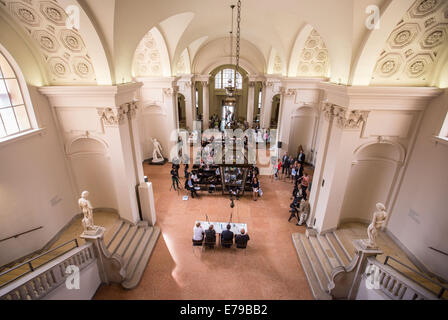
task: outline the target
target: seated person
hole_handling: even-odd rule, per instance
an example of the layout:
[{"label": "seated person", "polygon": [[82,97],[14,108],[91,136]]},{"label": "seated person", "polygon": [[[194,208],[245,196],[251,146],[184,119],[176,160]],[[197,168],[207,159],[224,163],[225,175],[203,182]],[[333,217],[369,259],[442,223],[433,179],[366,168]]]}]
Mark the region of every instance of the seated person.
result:
[{"label": "seated person", "polygon": [[213,225],[210,225],[208,230],[205,231],[205,242],[208,243],[216,243],[216,232]]},{"label": "seated person", "polygon": [[236,235],[235,238],[236,247],[241,249],[245,249],[247,247],[247,243],[250,239],[250,237],[245,233],[245,229],[241,229],[241,234]]},{"label": "seated person", "polygon": [[[230,248],[231,247],[233,243],[234,234],[231,230],[230,232],[231,226],[229,223],[226,228],[228,230],[224,230],[221,235],[221,243],[227,243],[225,244],[221,245],[226,248]],[[232,243],[230,244],[226,244],[228,243]]]},{"label": "seated person", "polygon": [[194,231],[193,240],[193,245],[202,245],[203,240],[204,236],[204,231],[202,227],[200,222],[198,222],[195,226],[193,230]]},{"label": "seated person", "polygon": [[193,182],[197,182],[199,181],[198,176],[196,171],[192,171],[191,176],[191,180],[192,178]]},{"label": "seated person", "polygon": [[195,186],[193,181],[190,176],[186,181],[185,186],[185,190],[186,188],[189,192],[190,190],[191,196],[192,198],[199,197],[196,191]]}]

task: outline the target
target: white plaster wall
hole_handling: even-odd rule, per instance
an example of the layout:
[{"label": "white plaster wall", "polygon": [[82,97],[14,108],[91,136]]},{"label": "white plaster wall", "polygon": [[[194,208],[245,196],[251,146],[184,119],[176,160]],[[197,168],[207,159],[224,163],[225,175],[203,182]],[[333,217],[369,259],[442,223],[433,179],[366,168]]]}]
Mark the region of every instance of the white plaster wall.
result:
[{"label": "white plaster wall", "polygon": [[67,224],[78,211],[76,199],[70,184],[70,179],[64,157],[62,147],[59,143],[57,135],[58,133],[53,120],[51,110],[46,99],[36,91],[35,87],[30,87],[30,92],[35,111],[42,127],[46,127],[46,133],[41,136],[35,136],[5,145],[0,147],[0,239],[41,226],[45,228],[32,233],[0,243],[0,266],[21,257],[42,247]]},{"label": "white plaster wall", "polygon": [[81,194],[84,190],[88,190],[90,194],[89,198],[92,204],[96,208],[102,208],[117,209],[116,198],[111,170],[110,158],[108,158],[103,154],[78,154],[70,157],[70,161],[72,166],[78,189],[78,193]]},{"label": "white plaster wall", "polygon": [[377,202],[386,203],[396,169],[395,164],[390,162],[378,160],[371,161],[364,161],[352,166],[343,205],[341,211],[341,221],[348,220],[356,220],[364,222],[369,222],[372,218],[372,214],[375,210],[375,206]]},{"label": "white plaster wall", "polygon": [[439,133],[448,110],[448,94],[445,89],[445,94],[433,100],[426,110],[414,150],[409,161],[409,165],[404,177],[390,220],[388,228],[413,254],[433,272],[438,274],[448,280],[447,257],[428,249],[429,246],[448,252],[448,216],[447,212],[448,204],[448,145],[434,144],[432,137]]},{"label": "white plaster wall", "polygon": [[298,152],[298,148],[301,144],[303,147],[308,161],[310,157],[311,153],[312,145],[313,132],[315,124],[315,118],[314,113],[312,108],[305,107],[300,109],[292,116],[291,121],[292,125],[290,134],[291,134],[289,141],[288,152],[291,155],[296,156]]}]

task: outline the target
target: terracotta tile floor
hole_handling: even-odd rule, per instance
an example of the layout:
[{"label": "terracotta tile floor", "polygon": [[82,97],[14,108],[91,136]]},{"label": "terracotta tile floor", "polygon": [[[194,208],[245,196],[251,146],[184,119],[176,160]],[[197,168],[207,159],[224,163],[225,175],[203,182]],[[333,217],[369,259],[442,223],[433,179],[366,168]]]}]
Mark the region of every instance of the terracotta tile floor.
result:
[{"label": "terracotta tile floor", "polygon": [[[219,194],[210,195],[203,193],[200,199],[181,200],[186,191],[181,191],[180,195],[170,189],[170,163],[162,167],[145,165],[144,171],[153,184],[158,218],[157,224],[161,229],[161,235],[139,286],[133,290],[125,290],[119,285],[101,286],[94,299],[210,299],[215,300],[238,299],[313,299],[305,275],[299,262],[290,235],[295,232],[305,232],[305,228],[296,226],[294,222],[288,223],[290,198],[293,183],[281,181],[271,182],[270,177],[261,177],[261,183],[264,193],[263,197],[255,203],[249,194],[235,204],[233,222],[244,222],[248,224],[248,229],[251,239],[246,253],[233,249],[227,250],[219,249],[203,252],[198,247],[193,251],[191,241],[194,223],[197,219],[204,220],[207,213],[211,221],[228,221],[231,212],[229,199]],[[183,177],[183,166],[180,171]]]}]

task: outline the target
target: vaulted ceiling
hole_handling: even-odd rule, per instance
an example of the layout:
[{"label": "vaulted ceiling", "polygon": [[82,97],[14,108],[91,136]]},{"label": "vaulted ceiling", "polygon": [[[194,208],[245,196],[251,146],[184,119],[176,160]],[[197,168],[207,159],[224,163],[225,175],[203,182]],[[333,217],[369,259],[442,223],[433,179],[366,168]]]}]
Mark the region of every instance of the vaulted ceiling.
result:
[{"label": "vaulted ceiling", "polygon": [[[243,40],[242,53],[255,74],[267,73],[293,77],[329,77],[332,82],[359,85],[445,85],[436,79],[442,78],[442,66],[448,65],[447,38],[446,39],[448,0],[312,0],[242,0],[242,14],[241,33]],[[236,0],[63,0],[54,1],[27,0],[0,0],[0,9],[16,24],[22,29],[42,57],[49,83],[55,84],[96,82],[100,84],[130,81],[133,76],[163,76],[204,71],[213,64],[213,60],[226,59],[231,15],[230,5],[235,4]],[[71,4],[80,5],[82,18],[80,30],[69,30],[57,19],[65,17],[61,9]],[[377,30],[367,30],[365,23],[369,13],[365,9],[371,5],[377,5],[381,11],[381,27]],[[423,77],[411,73],[423,65],[428,76]],[[38,22],[29,20],[30,14],[18,9],[24,7],[30,11]],[[437,45],[427,43],[434,40]],[[137,67],[135,58],[140,59]],[[393,76],[388,73],[393,68]]]}]

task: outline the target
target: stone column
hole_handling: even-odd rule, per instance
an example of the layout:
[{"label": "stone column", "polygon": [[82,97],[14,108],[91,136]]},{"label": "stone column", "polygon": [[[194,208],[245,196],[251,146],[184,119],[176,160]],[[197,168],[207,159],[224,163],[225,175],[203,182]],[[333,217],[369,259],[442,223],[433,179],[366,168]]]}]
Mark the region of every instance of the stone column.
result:
[{"label": "stone column", "polygon": [[263,100],[261,114],[261,118],[260,123],[261,129],[270,127],[270,120],[272,111],[272,107],[273,97],[277,94],[276,90],[275,85],[273,81],[266,81],[266,83],[264,83],[263,90]]},{"label": "stone column", "polygon": [[184,76],[178,80],[179,89],[179,93],[183,94],[185,98],[186,120],[186,125],[191,132],[193,126],[193,122],[195,117],[195,99],[194,88],[191,76]]},{"label": "stone column", "polygon": [[360,134],[361,126],[366,120],[368,115],[368,111],[348,110],[347,108],[329,104],[325,104],[323,112],[326,120],[322,130],[321,149],[318,156],[315,174],[313,180],[310,203],[313,207],[309,222],[313,225],[316,218],[315,228],[320,233],[336,229],[338,225],[343,202],[352,164],[353,151],[355,147]]},{"label": "stone column", "polygon": [[209,81],[202,81],[203,95],[203,129],[205,130],[209,128]]},{"label": "stone column", "polygon": [[255,90],[255,82],[253,81],[249,81],[248,101],[247,110],[247,121],[250,125],[253,123],[254,111]]},{"label": "stone column", "polygon": [[169,142],[168,146],[163,146],[164,150],[163,149],[164,156],[168,158],[168,161],[172,161],[172,154],[173,149],[176,145],[177,141],[174,136],[176,131],[178,127],[177,104],[177,100],[178,86],[171,86],[173,87],[163,89],[164,98],[165,102],[165,107],[167,111],[167,117],[168,121],[167,126],[167,131],[169,135]]},{"label": "stone column", "polygon": [[134,159],[134,166],[136,182],[136,186],[138,186],[139,204],[140,211],[142,219],[146,221],[151,225],[154,226],[156,222],[156,213],[153,192],[152,183],[144,182],[143,159],[140,146],[140,136],[138,130],[138,119],[137,121],[138,105],[136,101],[128,104],[129,106],[128,117],[130,132],[132,140],[132,144]]},{"label": "stone column", "polygon": [[127,118],[127,114],[129,111],[129,104],[124,104],[117,108],[105,108],[98,109],[104,128],[104,132],[109,145],[109,152],[111,160],[111,167],[113,175],[114,184],[119,215],[133,224],[140,221],[139,211],[136,194],[136,187],[138,179],[135,169],[135,163],[133,145],[133,141],[131,125]]}]

